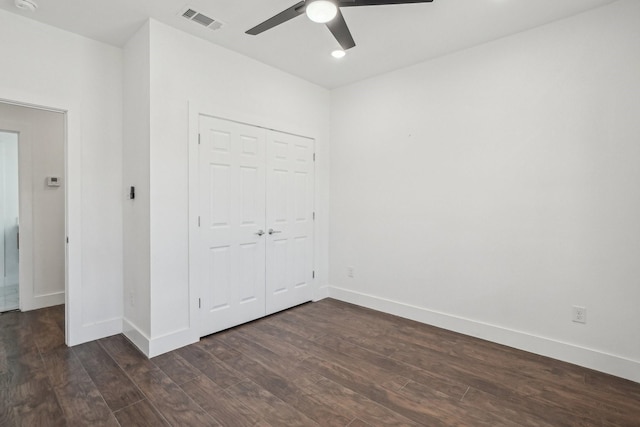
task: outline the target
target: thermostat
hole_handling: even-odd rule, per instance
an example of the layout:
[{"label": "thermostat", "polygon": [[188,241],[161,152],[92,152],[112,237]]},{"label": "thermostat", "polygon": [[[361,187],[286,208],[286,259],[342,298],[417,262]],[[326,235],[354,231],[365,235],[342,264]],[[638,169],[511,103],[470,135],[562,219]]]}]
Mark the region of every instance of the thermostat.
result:
[{"label": "thermostat", "polygon": [[47,185],[50,187],[59,187],[60,185],[60,178],[58,177],[48,177],[47,180]]}]

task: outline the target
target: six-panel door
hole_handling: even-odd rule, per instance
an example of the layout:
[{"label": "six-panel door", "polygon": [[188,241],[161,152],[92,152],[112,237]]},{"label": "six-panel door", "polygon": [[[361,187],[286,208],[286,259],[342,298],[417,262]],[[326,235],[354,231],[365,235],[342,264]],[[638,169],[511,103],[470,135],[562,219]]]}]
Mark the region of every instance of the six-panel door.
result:
[{"label": "six-panel door", "polygon": [[262,129],[229,121],[202,117],[200,123],[199,167],[200,185],[200,244],[196,254],[200,284],[201,306],[201,335],[205,335],[265,316],[265,237],[261,233],[265,226],[265,135]]},{"label": "six-panel door", "polygon": [[313,250],[313,140],[225,120],[200,116],[199,168],[199,222],[196,253],[191,254],[196,264],[194,280],[199,284],[201,299],[201,336],[213,333],[307,301],[312,300]]},{"label": "six-panel door", "polygon": [[266,310],[268,315],[312,299],[313,249],[313,193],[314,185],[313,140],[280,132],[268,131],[267,137],[267,225],[269,234],[267,240]]}]

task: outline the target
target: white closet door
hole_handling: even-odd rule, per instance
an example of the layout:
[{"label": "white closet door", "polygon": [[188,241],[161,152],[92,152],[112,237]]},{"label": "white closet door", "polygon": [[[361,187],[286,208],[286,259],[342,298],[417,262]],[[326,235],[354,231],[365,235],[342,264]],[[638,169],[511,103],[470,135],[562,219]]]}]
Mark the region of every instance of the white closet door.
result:
[{"label": "white closet door", "polygon": [[313,296],[312,282],[313,276],[313,220],[314,160],[314,140],[273,131],[267,131],[267,243],[266,313],[270,314],[311,300]]},{"label": "white closet door", "polygon": [[200,224],[196,264],[197,280],[201,288],[201,337],[261,317],[265,315],[265,235],[260,235],[265,228],[265,130],[229,121],[200,116],[199,170],[200,202]]}]

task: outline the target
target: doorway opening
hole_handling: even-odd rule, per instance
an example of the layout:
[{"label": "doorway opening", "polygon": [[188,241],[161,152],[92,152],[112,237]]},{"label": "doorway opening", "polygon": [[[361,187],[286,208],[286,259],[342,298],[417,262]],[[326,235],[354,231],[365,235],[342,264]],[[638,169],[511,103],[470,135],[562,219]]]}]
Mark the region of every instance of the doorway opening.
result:
[{"label": "doorway opening", "polygon": [[65,162],[66,116],[64,112],[8,103],[0,102],[0,287],[0,312],[15,310],[27,311],[64,304],[66,283],[66,167]]},{"label": "doorway opening", "polygon": [[0,131],[0,312],[4,312],[18,309],[19,305],[19,202],[18,170],[19,166],[18,157],[18,134],[13,132]]}]

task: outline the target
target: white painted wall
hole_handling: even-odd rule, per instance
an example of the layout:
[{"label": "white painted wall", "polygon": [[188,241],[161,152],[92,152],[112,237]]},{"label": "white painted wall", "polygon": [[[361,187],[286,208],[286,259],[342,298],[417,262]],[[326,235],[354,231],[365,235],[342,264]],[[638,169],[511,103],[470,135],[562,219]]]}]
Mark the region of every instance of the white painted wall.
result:
[{"label": "white painted wall", "polygon": [[[332,98],[330,257],[332,296],[569,361],[640,381],[640,323],[638,317],[640,262],[640,196],[637,187],[640,180],[640,122],[637,115],[640,110],[640,1],[624,0],[572,18],[333,91]],[[587,307],[587,325],[571,322],[572,304]],[[355,267],[355,278],[347,278],[347,266]]]},{"label": "white painted wall", "polygon": [[[147,352],[148,342],[151,335],[150,250],[150,228],[149,224],[150,208],[150,41],[149,23],[147,23],[129,40],[124,48],[124,105],[123,130],[124,134],[123,159],[123,184],[122,197],[125,201],[123,210],[124,226],[124,250],[123,254],[124,276],[124,332],[130,339]],[[135,186],[135,199],[131,200],[128,195],[131,186]]]},{"label": "white painted wall", "polygon": [[189,126],[189,113],[201,111],[220,116],[315,138],[318,152],[317,175],[318,232],[316,255],[319,284],[326,283],[327,264],[328,192],[329,107],[330,96],[328,91],[280,71],[152,20],[150,26],[150,75],[151,79],[150,104],[150,223],[151,343],[149,352],[153,355],[197,340],[197,292],[189,292],[188,236],[189,232],[189,189],[188,176],[189,145],[194,143],[194,128]]},{"label": "white painted wall", "polygon": [[0,99],[44,106],[67,111],[67,234],[70,240],[68,247],[67,296],[67,343],[72,345],[122,331],[122,205],[122,50],[118,49],[0,10],[0,56],[2,63],[0,70]]}]

